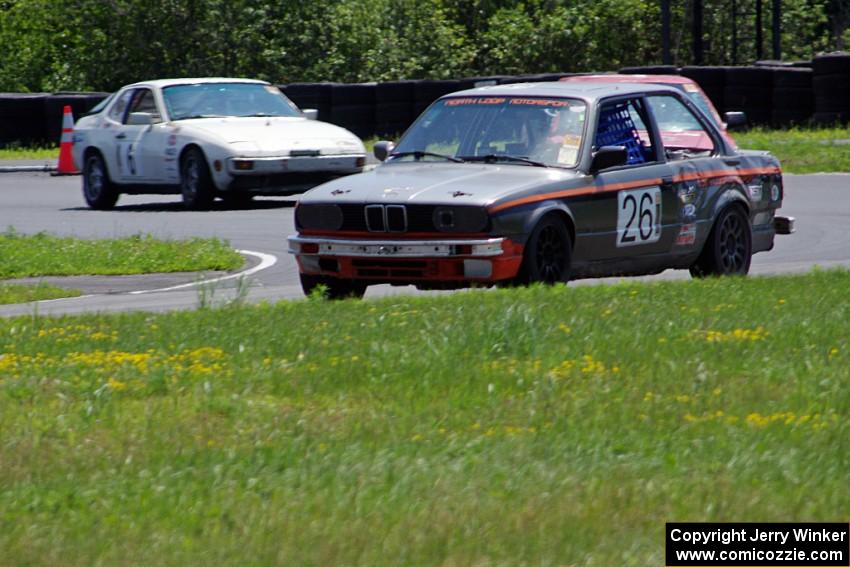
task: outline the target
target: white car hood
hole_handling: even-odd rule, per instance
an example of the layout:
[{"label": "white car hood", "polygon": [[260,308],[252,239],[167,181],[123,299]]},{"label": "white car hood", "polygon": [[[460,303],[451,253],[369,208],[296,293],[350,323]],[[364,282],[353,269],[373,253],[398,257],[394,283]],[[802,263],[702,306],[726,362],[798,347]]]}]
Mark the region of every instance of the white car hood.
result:
[{"label": "white car hood", "polygon": [[297,149],[302,150],[320,150],[324,153],[365,153],[365,149],[359,139],[349,131],[331,124],[298,117],[226,117],[195,119],[179,121],[180,128],[187,132],[194,132],[201,136],[205,134],[230,144],[236,144],[239,153],[245,155],[272,155]]}]

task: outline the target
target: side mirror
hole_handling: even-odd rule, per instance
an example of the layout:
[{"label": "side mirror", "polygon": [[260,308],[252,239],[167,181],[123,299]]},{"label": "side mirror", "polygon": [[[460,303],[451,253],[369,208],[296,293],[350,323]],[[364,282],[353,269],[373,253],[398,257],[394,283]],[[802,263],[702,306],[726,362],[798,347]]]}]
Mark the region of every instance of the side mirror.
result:
[{"label": "side mirror", "polygon": [[152,113],[142,112],[134,112],[129,115],[127,122],[128,125],[139,125],[143,126],[155,124],[154,116]]},{"label": "side mirror", "polygon": [[590,170],[591,173],[595,173],[601,170],[612,167],[626,165],[628,162],[628,153],[625,146],[601,146],[593,155]]},{"label": "side mirror", "polygon": [[725,112],[724,117],[727,129],[731,129],[740,128],[747,124],[747,118],[745,113],[736,111],[737,112]]},{"label": "side mirror", "polygon": [[391,141],[379,141],[374,144],[373,151],[374,156],[381,162],[385,161],[389,155],[395,148],[395,143]]},{"label": "side mirror", "polygon": [[318,109],[303,109],[302,112],[305,118],[309,120],[318,120]]}]

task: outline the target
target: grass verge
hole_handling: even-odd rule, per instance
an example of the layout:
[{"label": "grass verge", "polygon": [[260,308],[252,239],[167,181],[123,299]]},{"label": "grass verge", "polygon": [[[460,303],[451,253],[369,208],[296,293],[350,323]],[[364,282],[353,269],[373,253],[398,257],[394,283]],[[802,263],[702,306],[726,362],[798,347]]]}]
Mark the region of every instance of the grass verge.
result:
[{"label": "grass verge", "polygon": [[195,238],[184,241],[166,241],[143,235],[115,239],[89,240],[54,236],[44,233],[25,235],[10,229],[0,235],[0,279],[61,275],[127,275],[144,273],[236,269],[244,263],[242,257],[223,241],[215,238]]},{"label": "grass verge", "polygon": [[478,565],[497,564],[639,566],[663,564],[664,521],[838,521],[850,510],[850,452],[844,450],[850,431],[850,330],[849,271],[828,271],[805,276],[524,289],[461,293],[446,297],[404,297],[362,302],[303,301],[192,312],[0,320],[0,548],[13,564]]},{"label": "grass verge", "polygon": [[59,158],[59,147],[29,147],[11,146],[13,147],[0,148],[0,160],[25,160],[36,159],[55,160]]},{"label": "grass verge", "polygon": [[32,286],[28,285],[6,284],[0,283],[0,304],[11,304],[69,297],[75,297],[82,294],[77,290],[73,290],[65,289],[43,283]]},{"label": "grass verge", "polygon": [[801,174],[823,172],[850,172],[850,128],[839,128],[808,129],[798,128],[783,130],[773,130],[758,128],[742,132],[731,132],[741,148],[771,151],[779,159],[785,172]]}]

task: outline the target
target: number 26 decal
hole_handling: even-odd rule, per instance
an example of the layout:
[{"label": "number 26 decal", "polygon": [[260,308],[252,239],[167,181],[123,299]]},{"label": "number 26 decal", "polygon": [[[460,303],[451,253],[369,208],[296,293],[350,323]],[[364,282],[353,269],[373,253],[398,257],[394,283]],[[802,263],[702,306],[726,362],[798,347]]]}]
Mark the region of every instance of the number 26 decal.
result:
[{"label": "number 26 decal", "polygon": [[617,247],[621,247],[658,242],[661,235],[661,190],[659,186],[618,192],[617,230]]}]

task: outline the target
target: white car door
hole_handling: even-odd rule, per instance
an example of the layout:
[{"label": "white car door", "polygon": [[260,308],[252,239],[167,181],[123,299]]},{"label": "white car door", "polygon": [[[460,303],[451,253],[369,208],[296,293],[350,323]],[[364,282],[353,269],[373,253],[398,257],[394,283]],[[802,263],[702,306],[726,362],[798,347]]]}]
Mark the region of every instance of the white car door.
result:
[{"label": "white car door", "polygon": [[112,181],[121,182],[124,176],[122,172],[122,151],[125,155],[127,151],[126,143],[127,135],[124,123],[131,102],[136,93],[136,89],[128,89],[118,94],[115,101],[108,110],[102,129],[98,136],[98,145],[102,150]]},{"label": "white car door", "polygon": [[148,88],[137,88],[134,93],[130,106],[124,116],[120,130],[116,135],[118,168],[119,181],[124,184],[147,183],[154,183],[162,178],[162,168],[160,164],[152,161],[145,153],[145,148],[156,144],[156,135],[153,124],[135,124],[132,117],[134,113],[143,113],[151,115],[153,120],[159,120],[159,116],[152,91]]},{"label": "white car door", "polygon": [[[139,172],[139,181],[146,183],[164,183],[166,179],[165,166],[171,157],[168,153],[169,147],[168,141],[173,128],[162,122],[163,114],[160,106],[155,99],[153,90],[145,89],[143,93],[135,99],[128,118],[129,121],[132,113],[144,113],[151,116],[152,124],[142,126],[131,149],[135,167]],[[171,151],[175,150],[172,143]]]}]

